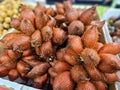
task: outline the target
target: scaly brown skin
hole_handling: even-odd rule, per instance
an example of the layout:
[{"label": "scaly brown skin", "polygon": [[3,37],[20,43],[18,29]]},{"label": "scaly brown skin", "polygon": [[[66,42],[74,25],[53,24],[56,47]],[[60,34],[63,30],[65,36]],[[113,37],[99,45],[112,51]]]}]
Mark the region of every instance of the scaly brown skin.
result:
[{"label": "scaly brown skin", "polygon": [[58,75],[55,79],[53,83],[53,90],[73,90],[74,88],[74,83],[72,79],[71,80],[70,72],[66,71],[67,72],[64,72]]},{"label": "scaly brown skin", "polygon": [[63,3],[65,11],[69,11],[72,7],[72,2],[68,0],[66,1],[63,2]]},{"label": "scaly brown skin", "polygon": [[53,67],[54,71],[58,73],[59,74],[65,71],[69,71],[71,68],[71,67],[68,63],[60,61],[58,61],[58,63],[57,61]]},{"label": "scaly brown skin", "polygon": [[85,46],[89,48],[93,48],[97,42],[98,40],[98,31],[97,26],[91,26],[90,28],[86,30],[82,36],[82,40],[84,45]]},{"label": "scaly brown skin", "polygon": [[47,18],[46,14],[42,11],[40,11],[36,13],[35,22],[37,29],[41,30],[46,24],[47,22]]},{"label": "scaly brown skin", "polygon": [[39,89],[43,87],[43,86],[46,82],[48,77],[47,73],[41,76],[37,76],[39,77],[34,78],[32,86],[36,88],[40,88]]},{"label": "scaly brown skin", "polygon": [[72,79],[77,83],[82,80],[85,81],[83,80],[88,80],[88,76],[86,72],[82,66],[78,65],[74,65],[70,71]]},{"label": "scaly brown skin", "polygon": [[4,66],[0,66],[0,77],[4,77],[8,75],[9,71],[7,67]]},{"label": "scaly brown skin", "polygon": [[55,12],[53,8],[51,7],[50,7],[46,9],[46,15],[48,16],[51,15],[49,16],[54,16],[55,14]]},{"label": "scaly brown skin", "polygon": [[46,12],[46,7],[42,6],[38,1],[37,4],[34,10],[35,11],[35,15],[36,14],[42,11],[45,12]]},{"label": "scaly brown skin", "polygon": [[11,49],[12,49],[12,46],[15,40],[15,37],[19,34],[15,33],[11,33],[7,34],[3,37],[1,41],[3,42],[4,46],[4,48]]},{"label": "scaly brown skin", "polygon": [[110,83],[118,81],[120,82],[120,79],[117,75],[117,73],[106,73],[104,74],[105,78],[105,81],[108,83]]},{"label": "scaly brown skin", "polygon": [[94,7],[89,8],[84,11],[83,12],[79,18],[79,20],[83,22],[85,25],[89,25],[94,18],[94,14],[96,9],[96,6],[92,6]]},{"label": "scaly brown skin", "polygon": [[93,83],[97,89],[98,90],[107,90],[107,84],[105,82],[101,81],[93,81]]},{"label": "scaly brown skin", "polygon": [[98,54],[94,49],[86,48],[81,52],[81,56],[83,61],[85,65],[96,66],[99,64],[100,60],[100,58]]},{"label": "scaly brown skin", "polygon": [[[15,38],[15,39],[13,43],[12,47],[14,51],[22,52],[30,48],[31,47],[30,42],[30,37],[26,35],[22,34],[18,34]],[[16,43],[16,41],[17,41],[17,42]]]},{"label": "scaly brown skin", "polygon": [[39,30],[37,30],[32,34],[31,39],[31,46],[33,47],[37,47],[41,46],[42,42],[42,38],[41,33]]},{"label": "scaly brown skin", "polygon": [[13,51],[14,50],[6,50],[7,55],[13,60],[16,60],[21,57],[21,53]]},{"label": "scaly brown skin", "polygon": [[53,35],[53,31],[51,27],[47,26],[44,26],[41,30],[41,34],[43,42],[44,41],[50,41],[51,40]]},{"label": "scaly brown skin", "polygon": [[22,57],[24,57],[29,56],[33,54],[33,52],[32,48],[26,50],[22,53]]},{"label": "scaly brown skin", "polygon": [[51,59],[54,55],[54,49],[52,45],[51,41],[47,41],[49,42],[45,42],[43,43],[38,51],[40,50],[39,56],[42,58],[46,59],[47,61],[50,57]]},{"label": "scaly brown skin", "polygon": [[22,77],[25,77],[26,75],[30,70],[30,66],[26,63],[22,61],[20,61],[17,63],[17,67],[16,67],[18,72],[19,72]]},{"label": "scaly brown skin", "polygon": [[4,64],[9,62],[12,61],[10,57],[8,56],[7,52],[3,52],[5,53],[1,53],[0,56],[0,64]]},{"label": "scaly brown skin", "polygon": [[21,19],[26,19],[30,20],[33,26],[34,26],[35,16],[34,12],[30,9],[23,5],[21,5],[21,6],[20,19],[23,20]]},{"label": "scaly brown skin", "polygon": [[67,48],[63,48],[59,49],[56,53],[56,56],[57,60],[62,61],[64,61],[63,57],[65,53],[65,49]]},{"label": "scaly brown skin", "polygon": [[50,67],[52,68],[49,68],[48,72],[51,78],[54,79],[57,75],[58,77],[58,73],[54,71],[54,68]]},{"label": "scaly brown skin", "polygon": [[57,14],[59,14],[63,15],[65,11],[64,12],[64,7],[62,3],[56,2],[55,4],[57,11],[56,9]]},{"label": "scaly brown skin", "polygon": [[93,50],[94,48],[97,52],[103,47],[103,43],[97,42],[96,42],[94,47]]},{"label": "scaly brown skin", "polygon": [[89,24],[92,25],[96,25],[98,29],[98,30],[102,30],[102,28],[105,23],[105,21],[93,21]]},{"label": "scaly brown skin", "polygon": [[80,37],[78,36],[70,36],[68,40],[68,47],[69,47],[75,51],[79,56],[82,51],[83,49],[83,44]]},{"label": "scaly brown skin", "polygon": [[103,54],[105,53],[101,54],[100,55],[101,60],[99,66],[98,64],[98,68],[101,72],[108,73],[112,73],[118,71],[116,70],[120,70],[120,62],[118,58],[114,55],[110,54]]},{"label": "scaly brown skin", "polygon": [[35,16],[34,12],[30,9],[23,5],[21,5],[21,6],[20,19],[23,20],[21,19],[26,19],[30,20],[33,26],[34,26]]},{"label": "scaly brown skin", "polygon": [[45,62],[46,63],[41,63],[33,67],[30,72],[27,73],[26,77],[33,79],[31,78],[37,78],[35,77],[40,76],[46,73],[49,67],[50,67],[49,63]]},{"label": "scaly brown skin", "polygon": [[116,54],[120,53],[120,43],[117,43],[116,42],[112,43],[104,44],[104,45],[99,51],[100,54],[105,53],[112,54],[116,55]]},{"label": "scaly brown skin", "polygon": [[77,85],[77,86],[76,90],[97,90],[95,86],[92,82],[88,81],[80,81]]},{"label": "scaly brown skin", "polygon": [[72,21],[68,27],[68,33],[72,35],[82,35],[84,31],[84,26],[82,22],[78,20],[73,20],[75,21]]},{"label": "scaly brown skin", "polygon": [[50,16],[49,17],[46,25],[52,27],[54,27],[56,25],[56,21],[55,18],[54,18]]},{"label": "scaly brown skin", "polygon": [[67,35],[65,31],[63,29],[57,28],[53,28],[53,35],[52,39],[53,43],[58,44],[56,45],[60,45],[63,44],[66,39],[67,39]]},{"label": "scaly brown skin", "polygon": [[96,67],[87,65],[84,65],[85,68],[87,72],[89,77],[90,77],[90,80],[95,81],[99,81],[103,79],[101,78],[103,78],[101,73],[100,72]]},{"label": "scaly brown skin", "polygon": [[65,15],[68,22],[71,23],[73,21],[78,19],[78,13],[76,9],[71,8],[71,9],[67,11]]},{"label": "scaly brown skin", "polygon": [[17,70],[15,69],[11,69],[8,74],[8,77],[10,81],[12,81],[16,80],[19,76],[19,74]]},{"label": "scaly brown skin", "polygon": [[32,35],[32,34],[35,30],[35,29],[31,22],[29,21],[31,20],[26,19],[22,19],[21,23],[20,24],[20,29],[24,34],[28,35]]},{"label": "scaly brown skin", "polygon": [[20,20],[16,18],[11,18],[11,22],[10,23],[11,27],[16,29],[19,30],[20,29],[19,25],[20,27]]},{"label": "scaly brown skin", "polygon": [[63,57],[64,61],[65,61],[71,65],[79,64],[80,62],[79,54],[78,56],[71,48],[67,48],[65,51],[65,53]]}]

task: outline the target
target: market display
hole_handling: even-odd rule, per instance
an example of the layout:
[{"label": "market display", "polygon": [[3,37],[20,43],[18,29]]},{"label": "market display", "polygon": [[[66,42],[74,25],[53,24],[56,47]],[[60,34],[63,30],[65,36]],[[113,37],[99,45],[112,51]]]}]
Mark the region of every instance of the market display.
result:
[{"label": "market display", "polygon": [[115,42],[111,43],[105,44],[99,41],[99,35],[103,25],[104,25],[104,21],[100,21],[97,17],[96,10],[96,5],[89,8],[73,8],[71,2],[66,1],[63,3],[56,3],[56,10],[50,7],[45,7],[38,3],[33,10],[29,8],[24,5],[21,6],[20,16],[17,18],[13,17],[10,23],[11,27],[16,29],[20,32],[14,32],[7,34],[3,37],[1,41],[4,45],[4,52],[0,54],[0,77],[8,76],[9,80],[13,81],[17,79],[17,78],[21,78],[24,82],[23,84],[37,88],[41,89],[52,90],[108,90],[110,83],[114,83],[116,81],[120,81],[120,80],[116,73],[120,68],[120,61],[116,54],[120,53],[120,44]]}]

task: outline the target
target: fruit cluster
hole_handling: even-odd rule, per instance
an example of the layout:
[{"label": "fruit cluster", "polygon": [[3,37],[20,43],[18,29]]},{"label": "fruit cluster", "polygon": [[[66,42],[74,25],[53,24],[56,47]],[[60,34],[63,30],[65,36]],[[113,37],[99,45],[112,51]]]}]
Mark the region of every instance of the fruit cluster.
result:
[{"label": "fruit cluster", "polygon": [[10,33],[4,36],[2,40],[5,50],[0,56],[0,76],[3,77],[8,75],[9,79],[13,81],[19,77],[25,81],[25,84],[32,86],[36,88],[40,88],[44,89],[47,88],[55,90],[108,90],[108,84],[112,82],[119,81],[120,80],[116,74],[116,71],[120,70],[120,61],[115,55],[120,52],[120,43],[112,43],[104,44],[99,42],[99,38],[100,32],[105,21],[98,21],[96,11],[96,6],[86,9],[77,8],[77,9],[73,8],[71,2],[66,1],[62,4],[60,3],[56,3],[56,11],[52,7],[47,8],[43,6],[38,3],[34,10],[32,10],[23,5],[21,7],[20,18],[12,18],[11,26],[16,29],[20,31],[15,33]]}]

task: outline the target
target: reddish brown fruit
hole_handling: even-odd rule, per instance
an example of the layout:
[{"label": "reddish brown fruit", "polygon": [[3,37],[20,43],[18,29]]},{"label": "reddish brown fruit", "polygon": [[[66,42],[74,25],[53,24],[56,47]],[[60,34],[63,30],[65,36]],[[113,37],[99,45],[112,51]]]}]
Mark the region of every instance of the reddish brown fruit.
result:
[{"label": "reddish brown fruit", "polygon": [[104,74],[105,78],[105,81],[108,83],[110,83],[118,81],[120,82],[120,78],[118,77],[117,73],[110,73],[112,74],[108,73],[106,73]]},{"label": "reddish brown fruit", "polygon": [[55,15],[55,12],[53,8],[51,7],[50,7],[46,9],[46,13],[47,17],[48,15],[53,16]]},{"label": "reddish brown fruit", "polygon": [[50,16],[49,15],[49,19],[46,25],[50,27],[54,27],[56,25],[56,21],[55,18],[54,18]]},{"label": "reddish brown fruit", "polygon": [[102,28],[105,23],[105,21],[93,21],[89,24],[94,25],[96,25],[98,29],[98,30],[102,30]]},{"label": "reddish brown fruit", "polygon": [[42,42],[41,32],[38,30],[37,30],[32,34],[31,39],[31,43],[32,47],[37,47],[41,46]]},{"label": "reddish brown fruit", "polygon": [[82,80],[85,81],[83,80],[88,80],[86,71],[85,71],[83,67],[78,65],[74,65],[71,70],[70,73],[71,71],[71,76],[73,80],[77,83]]},{"label": "reddish brown fruit", "polygon": [[91,27],[85,31],[82,37],[82,39],[84,46],[88,47],[89,48],[93,48],[97,42],[98,40],[98,31],[96,26],[93,26]]},{"label": "reddish brown fruit", "polygon": [[19,76],[19,74],[17,70],[15,69],[11,69],[8,74],[8,77],[10,81],[12,81],[16,80]]},{"label": "reddish brown fruit", "polygon": [[35,15],[36,14],[42,11],[43,12],[47,11],[45,10],[47,9],[38,2],[37,3],[37,4],[34,10],[35,11]]},{"label": "reddish brown fruit", "polygon": [[40,12],[37,12],[35,20],[36,26],[38,30],[40,30],[46,25],[47,21],[47,17],[43,11],[38,11]]},{"label": "reddish brown fruit", "polygon": [[65,71],[69,71],[71,69],[70,65],[65,62],[59,61],[58,62],[57,61],[53,67],[54,71],[58,73],[58,74],[64,72]]},{"label": "reddish brown fruit", "polygon": [[80,81],[77,85],[77,86],[76,90],[97,90],[93,83],[92,83],[89,81]]},{"label": "reddish brown fruit", "polygon": [[73,23],[72,21],[68,27],[68,33],[74,35],[82,35],[84,31],[84,26],[82,22],[77,20],[74,20]]},{"label": "reddish brown fruit", "polygon": [[9,71],[7,67],[4,66],[0,66],[0,77],[4,77],[8,75]]},{"label": "reddish brown fruit", "polygon": [[95,44],[94,49],[98,52],[101,48],[102,46],[103,48],[103,44],[99,42],[98,42],[96,43]]},{"label": "reddish brown fruit", "polygon": [[65,11],[70,11],[68,10],[72,9],[72,2],[69,0],[65,1],[63,3]]},{"label": "reddish brown fruit", "polygon": [[92,66],[84,65],[86,70],[88,74],[88,75],[92,81],[97,81],[102,80],[102,74],[100,72],[96,67]]},{"label": "reddish brown fruit", "polygon": [[99,53],[103,53],[116,54],[120,53],[120,43],[117,43],[116,42],[112,43],[104,44],[104,45],[99,51]]},{"label": "reddish brown fruit", "polygon": [[41,64],[43,63],[38,60],[34,59],[21,59],[28,64],[32,67],[33,67],[39,64]]},{"label": "reddish brown fruit", "polygon": [[68,46],[74,50],[79,56],[80,54],[83,49],[83,45],[80,37],[78,36],[70,36],[68,42]]},{"label": "reddish brown fruit", "polygon": [[49,67],[48,73],[49,73],[51,78],[56,78],[54,77],[58,76],[58,72],[57,74],[54,70],[55,69],[51,67],[50,69]]},{"label": "reddish brown fruit", "polygon": [[[30,20],[24,18],[24,20],[23,18],[20,24],[20,29],[23,33],[27,35],[31,35],[35,30],[35,29],[31,22],[30,21]],[[29,15],[28,14],[28,16],[29,16]]]},{"label": "reddish brown fruit", "polygon": [[63,57],[64,60],[71,65],[74,65],[79,63],[80,61],[79,56],[72,50],[73,49],[67,48]]},{"label": "reddish brown fruit", "polygon": [[68,11],[67,9],[66,15],[65,13],[67,21],[70,22],[71,22],[78,19],[78,13],[76,9],[69,9]]},{"label": "reddish brown fruit", "polygon": [[64,60],[63,57],[65,53],[65,48],[61,48],[63,49],[58,50],[56,53],[57,60],[63,61]]},{"label": "reddish brown fruit", "polygon": [[32,85],[32,86],[36,88],[40,88],[39,89],[43,87],[43,86],[46,82],[47,80],[47,76],[49,75],[45,74],[44,75],[36,77],[35,79],[34,77],[34,81]]},{"label": "reddish brown fruit", "polygon": [[14,36],[15,39],[12,45],[14,46],[12,46],[14,51],[22,52],[30,48],[31,47],[30,42],[30,37],[23,34],[18,34],[15,38]]},{"label": "reddish brown fruit", "polygon": [[23,5],[21,5],[21,6],[20,19],[23,20],[21,19],[25,19],[29,20],[32,24],[34,26],[35,15],[33,11],[25,6]]},{"label": "reddish brown fruit", "polygon": [[82,51],[81,56],[82,58],[84,63],[87,65],[93,66],[97,66],[99,64],[100,60],[100,58],[98,54],[94,49],[86,48]]},{"label": "reddish brown fruit", "polygon": [[96,6],[93,6],[93,7],[86,9],[81,15],[79,19],[81,20],[79,21],[82,21],[85,25],[89,25],[94,18],[94,14],[96,10]]},{"label": "reddish brown fruit", "polygon": [[68,71],[64,72],[58,75],[55,79],[53,83],[53,90],[73,90],[74,88],[74,83],[71,78],[70,76],[70,72],[66,72]]},{"label": "reddish brown fruit", "polygon": [[65,31],[59,28],[54,28],[53,31],[53,38],[52,36],[53,43],[58,44],[56,45],[60,45],[63,44],[66,39],[67,39],[67,35]]},{"label": "reddish brown fruit", "polygon": [[30,72],[27,73],[26,77],[31,78],[37,78],[35,77],[40,76],[44,74],[45,74],[50,66],[47,62],[46,62],[39,64],[33,67]]},{"label": "reddish brown fruit", "polygon": [[64,7],[62,3],[57,2],[55,3],[57,14],[59,14],[63,15],[65,11],[64,12]]},{"label": "reddish brown fruit", "polygon": [[0,64],[4,64],[9,62],[13,60],[8,56],[6,52],[2,53],[0,55]]},{"label": "reddish brown fruit", "polygon": [[47,26],[44,26],[41,31],[41,33],[43,41],[50,41],[52,37],[53,32],[51,27]]},{"label": "reddish brown fruit", "polygon": [[16,18],[11,18],[11,22],[10,23],[11,27],[16,29],[19,30],[20,29],[19,25],[20,27],[20,20]]},{"label": "reddish brown fruit", "polygon": [[5,68],[6,66],[8,70],[10,70],[16,68],[17,62],[13,60],[14,61],[11,61],[7,63],[4,64]]},{"label": "reddish brown fruit", "polygon": [[105,83],[101,81],[94,81],[93,83],[97,89],[98,90],[107,90],[107,86],[106,83]]},{"label": "reddish brown fruit", "polygon": [[109,54],[100,54],[100,56],[101,60],[99,65],[98,66],[99,70],[101,70],[101,72],[108,73],[116,72],[114,71],[120,70],[120,61],[115,55]]},{"label": "reddish brown fruit", "polygon": [[30,66],[26,63],[22,61],[19,61],[17,64],[17,70],[23,78],[24,76],[25,78],[26,74],[30,71]]},{"label": "reddish brown fruit", "polygon": [[48,42],[44,42],[40,48],[41,51],[40,56],[43,58],[48,59],[53,57],[54,55],[54,50],[51,42],[49,40]]},{"label": "reddish brown fruit", "polygon": [[21,57],[21,53],[16,52],[12,50],[8,50],[6,51],[9,57],[13,60],[15,60]]},{"label": "reddish brown fruit", "polygon": [[22,53],[22,57],[31,56],[33,52],[34,51],[30,48],[31,49],[26,50]]},{"label": "reddish brown fruit", "polygon": [[56,21],[62,21],[60,22],[65,21],[65,17],[66,16],[62,15],[59,14],[55,16]]}]

